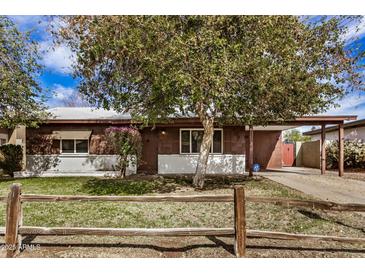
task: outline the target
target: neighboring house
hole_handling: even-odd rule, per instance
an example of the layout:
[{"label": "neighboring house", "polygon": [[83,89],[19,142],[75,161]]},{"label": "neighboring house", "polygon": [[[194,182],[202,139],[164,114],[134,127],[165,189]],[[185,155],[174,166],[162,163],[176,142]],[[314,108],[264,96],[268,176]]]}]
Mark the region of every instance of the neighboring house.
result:
[{"label": "neighboring house", "polygon": [[[365,141],[365,119],[360,119],[362,120],[358,120],[350,122],[344,124],[344,139],[347,140],[360,140]],[[325,131],[326,133],[326,141],[338,140],[338,126],[329,126],[331,127],[326,127]],[[308,131],[303,133],[303,135],[310,136],[312,141],[316,141],[321,139],[321,129],[316,129],[314,130]]]},{"label": "neighboring house", "polygon": [[[25,171],[17,175],[24,176],[38,175],[43,176],[89,175],[94,176],[111,175],[117,172],[116,161],[118,156],[111,153],[108,147],[105,134],[105,129],[111,126],[131,126],[131,118],[129,114],[119,114],[113,111],[99,110],[88,108],[61,108],[50,109],[52,117],[37,128],[17,127],[9,136],[9,143],[21,144],[26,152],[23,159],[26,164]],[[282,167],[282,143],[281,134],[283,130],[303,125],[320,124],[329,123],[333,124],[357,118],[353,116],[313,116],[311,117],[301,117],[291,121],[276,123],[270,123],[267,127],[257,126],[253,127],[253,153],[250,154],[249,131],[247,126],[217,125],[214,132],[212,149],[209,157],[207,174],[242,174],[246,172],[250,161],[261,164],[262,169]],[[153,128],[149,127],[141,129],[142,140],[143,144],[142,155],[138,168],[131,166],[127,169],[127,174],[139,173],[152,174],[190,174],[195,173],[203,130],[201,122],[195,117],[186,117],[184,118],[173,118],[170,122],[158,124]],[[252,161],[250,155],[253,155]]]}]

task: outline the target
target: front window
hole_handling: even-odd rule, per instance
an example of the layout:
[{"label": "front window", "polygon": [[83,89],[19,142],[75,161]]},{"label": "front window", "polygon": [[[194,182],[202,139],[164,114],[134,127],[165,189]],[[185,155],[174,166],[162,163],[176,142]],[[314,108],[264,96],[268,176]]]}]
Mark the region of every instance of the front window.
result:
[{"label": "front window", "polygon": [[87,154],[88,152],[88,140],[86,139],[62,139],[61,142],[61,153],[64,154]]},{"label": "front window", "polygon": [[75,140],[76,144],[76,153],[88,153],[88,140]]},{"label": "front window", "polygon": [[194,153],[200,153],[200,149],[203,137],[204,131],[202,130],[192,130],[191,133],[192,140],[191,143],[191,152]]},{"label": "front window", "polygon": [[7,142],[8,141],[4,138],[0,138],[0,146],[5,145]]},{"label": "front window", "polygon": [[[203,129],[181,129],[180,132],[180,153],[200,153],[200,149],[203,138],[204,133]],[[215,129],[214,132],[211,149],[210,153],[215,153],[219,154],[223,153],[223,145],[222,141],[223,137],[223,130],[221,129]]]},{"label": "front window", "polygon": [[188,130],[182,130],[181,133],[181,152],[184,153],[190,153],[190,131]]}]

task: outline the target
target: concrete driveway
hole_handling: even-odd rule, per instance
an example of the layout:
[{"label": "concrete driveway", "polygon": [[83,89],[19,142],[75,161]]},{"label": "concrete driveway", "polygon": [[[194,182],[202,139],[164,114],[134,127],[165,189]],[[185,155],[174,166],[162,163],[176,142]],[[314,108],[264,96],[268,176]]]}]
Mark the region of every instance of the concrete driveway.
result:
[{"label": "concrete driveway", "polygon": [[338,177],[337,172],[329,171],[324,175],[320,175],[320,170],[316,169],[297,167],[285,167],[281,169],[273,169],[263,172],[256,173],[257,174],[289,187],[313,196],[314,197],[324,200],[341,203],[361,203],[365,204],[365,173],[345,174],[345,177]]}]

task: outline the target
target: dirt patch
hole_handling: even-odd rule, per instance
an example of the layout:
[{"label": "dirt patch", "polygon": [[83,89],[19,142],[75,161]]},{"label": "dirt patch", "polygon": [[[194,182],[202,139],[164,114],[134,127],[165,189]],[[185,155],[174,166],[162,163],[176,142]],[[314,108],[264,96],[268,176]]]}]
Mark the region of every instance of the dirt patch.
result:
[{"label": "dirt patch", "polygon": [[[18,257],[25,258],[95,258],[208,258],[231,258],[235,257],[233,251],[233,239],[226,237],[157,237],[153,238],[143,237],[107,237],[85,236],[43,237],[39,236],[32,240],[33,249],[28,249],[21,252]],[[268,258],[301,258],[299,257],[343,258],[352,257],[365,258],[365,246],[332,242],[310,241],[291,241],[260,239],[248,239],[247,244],[247,257]],[[4,256],[5,254],[2,250],[0,254]]]}]

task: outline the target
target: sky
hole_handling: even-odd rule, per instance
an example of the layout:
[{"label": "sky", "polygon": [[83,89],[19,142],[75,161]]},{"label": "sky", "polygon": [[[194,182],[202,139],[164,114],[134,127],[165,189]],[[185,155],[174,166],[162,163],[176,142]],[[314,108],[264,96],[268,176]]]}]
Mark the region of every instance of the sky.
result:
[{"label": "sky", "polygon": [[43,72],[39,79],[39,83],[46,94],[47,99],[46,103],[49,108],[56,107],[64,105],[63,100],[70,96],[77,91],[78,80],[73,78],[71,66],[75,59],[72,54],[71,50],[66,45],[61,45],[55,48],[53,46],[53,38],[49,31],[50,25],[59,25],[57,17],[43,16],[9,16],[17,26],[20,31],[31,31],[31,35],[34,40],[38,41],[40,48],[41,58],[40,62],[44,67]]},{"label": "sky", "polygon": [[[44,71],[39,80],[41,87],[46,91],[47,97],[47,106],[51,108],[64,105],[63,100],[68,97],[77,92],[77,88],[78,80],[73,78],[71,66],[75,59],[70,49],[66,45],[61,45],[53,49],[52,44],[53,38],[48,30],[50,25],[55,25],[59,24],[57,17],[39,16],[9,16],[22,32],[32,30],[32,38],[39,42],[41,51],[42,58],[40,62],[44,65]],[[340,106],[322,114],[335,115],[342,115],[346,114],[353,115],[358,115],[358,119],[365,119],[365,92],[353,92],[348,94],[341,100],[337,102]],[[353,38],[358,37],[361,43],[361,47],[365,47],[365,18],[363,18],[357,28],[354,26],[349,26],[349,30],[343,38],[347,41],[347,46],[351,48]],[[307,129],[307,127],[301,129]]]}]

